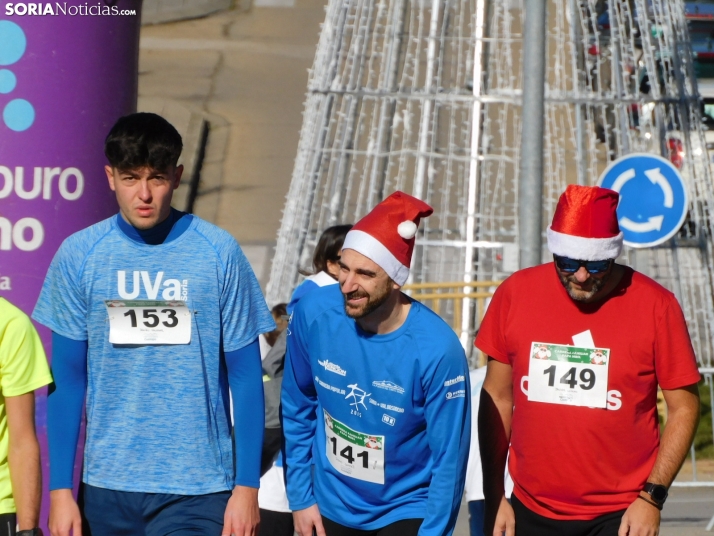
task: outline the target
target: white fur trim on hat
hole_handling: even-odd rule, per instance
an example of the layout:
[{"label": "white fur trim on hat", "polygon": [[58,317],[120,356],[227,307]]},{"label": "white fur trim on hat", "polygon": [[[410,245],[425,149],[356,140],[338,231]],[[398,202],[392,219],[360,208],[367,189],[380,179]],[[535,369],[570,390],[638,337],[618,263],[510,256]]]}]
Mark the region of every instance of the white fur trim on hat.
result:
[{"label": "white fur trim on hat", "polygon": [[571,235],[554,231],[550,225],[547,229],[547,239],[549,250],[555,255],[567,257],[579,260],[590,261],[614,259],[619,256],[622,250],[623,238],[623,234],[621,231],[617,236],[606,238],[588,238]]},{"label": "white fur trim on hat", "polygon": [[417,225],[413,221],[407,220],[400,223],[397,228],[397,231],[400,236],[405,239],[408,240],[412,238],[416,235],[417,229]]},{"label": "white fur trim on hat", "polygon": [[350,249],[354,250],[370,259],[384,269],[391,279],[400,286],[404,285],[409,275],[409,268],[403,265],[384,245],[371,235],[363,231],[357,230],[351,230],[347,233],[343,245],[343,249]]}]

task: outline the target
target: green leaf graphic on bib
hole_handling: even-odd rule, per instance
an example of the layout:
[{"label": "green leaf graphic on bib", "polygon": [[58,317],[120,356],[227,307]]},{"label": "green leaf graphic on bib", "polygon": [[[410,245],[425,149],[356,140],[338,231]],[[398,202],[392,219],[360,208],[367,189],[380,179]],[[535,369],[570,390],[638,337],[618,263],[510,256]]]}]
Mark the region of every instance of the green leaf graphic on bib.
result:
[{"label": "green leaf graphic on bib", "polygon": [[334,418],[324,409],[324,413],[326,440],[326,455],[333,468],[344,475],[353,478],[380,484],[384,484],[384,456],[385,437],[381,435],[365,433],[354,430]]},{"label": "green leaf graphic on bib", "polygon": [[533,342],[530,356],[534,359],[547,360],[576,363],[587,363],[601,365],[605,364],[609,359],[609,349],[597,349]]}]

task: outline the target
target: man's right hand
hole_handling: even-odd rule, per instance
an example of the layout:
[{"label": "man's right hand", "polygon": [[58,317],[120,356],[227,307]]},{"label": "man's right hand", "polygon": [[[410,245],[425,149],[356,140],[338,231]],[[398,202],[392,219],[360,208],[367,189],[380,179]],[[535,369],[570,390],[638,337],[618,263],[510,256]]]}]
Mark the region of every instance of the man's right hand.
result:
[{"label": "man's right hand", "polygon": [[51,536],[82,536],[82,530],[81,515],[77,504],[73,497],[71,489],[58,489],[50,492],[50,502],[49,527]]},{"label": "man's right hand", "polygon": [[313,536],[313,527],[317,536],[326,536],[318,506],[315,504],[302,510],[293,511],[294,525],[294,529],[299,536]]},{"label": "man's right hand", "polygon": [[505,536],[515,536],[515,515],[512,507],[505,497],[502,497],[497,513],[492,536],[501,536],[505,533]]}]

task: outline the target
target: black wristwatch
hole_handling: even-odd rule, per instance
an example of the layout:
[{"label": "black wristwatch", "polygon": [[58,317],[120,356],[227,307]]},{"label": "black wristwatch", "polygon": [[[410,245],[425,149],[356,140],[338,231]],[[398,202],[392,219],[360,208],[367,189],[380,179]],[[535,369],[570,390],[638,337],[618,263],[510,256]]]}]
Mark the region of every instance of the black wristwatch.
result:
[{"label": "black wristwatch", "polygon": [[666,487],[662,485],[653,483],[647,482],[644,487],[642,491],[648,494],[653,502],[658,506],[660,510],[661,510],[668,496],[668,491]]},{"label": "black wristwatch", "polygon": [[42,530],[39,528],[34,528],[32,529],[22,530],[16,532],[16,536],[43,536]]}]

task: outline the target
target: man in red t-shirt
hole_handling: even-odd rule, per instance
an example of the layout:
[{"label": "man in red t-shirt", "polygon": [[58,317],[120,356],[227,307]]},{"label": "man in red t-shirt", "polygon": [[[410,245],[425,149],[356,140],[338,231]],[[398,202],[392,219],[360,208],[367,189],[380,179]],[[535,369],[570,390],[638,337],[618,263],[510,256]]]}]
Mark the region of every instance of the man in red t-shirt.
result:
[{"label": "man in red t-shirt", "polygon": [[[685,458],[697,427],[699,408],[697,385],[700,377],[682,311],[673,294],[645,276],[614,262],[623,245],[616,214],[619,194],[600,187],[569,186],[560,199],[547,238],[554,262],[516,272],[498,287],[474,343],[490,357],[479,410],[479,432],[486,504],[486,535],[565,536],[654,536],[659,532],[660,514],[668,489]],[[662,389],[668,409],[668,422],[660,439],[656,402],[658,384]],[[515,484],[511,506],[503,494],[503,474],[510,443],[509,469]]]}]

